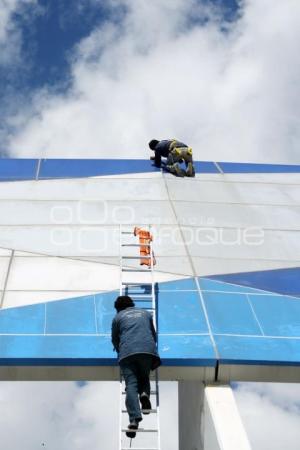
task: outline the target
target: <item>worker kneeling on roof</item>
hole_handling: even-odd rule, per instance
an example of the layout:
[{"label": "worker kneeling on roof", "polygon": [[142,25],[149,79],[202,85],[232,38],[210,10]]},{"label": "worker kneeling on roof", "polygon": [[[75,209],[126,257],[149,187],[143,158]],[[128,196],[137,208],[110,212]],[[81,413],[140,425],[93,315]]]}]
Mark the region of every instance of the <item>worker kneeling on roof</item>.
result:
[{"label": "worker kneeling on roof", "polygon": [[[182,177],[186,176],[191,177],[195,177],[195,171],[193,163],[192,149],[185,144],[175,139],[171,140],[163,140],[159,141],[153,138],[149,143],[150,149],[154,151],[155,155],[149,158],[153,160],[156,167],[161,167],[163,164],[163,168],[177,176]],[[186,171],[179,165],[184,162]],[[166,158],[166,161],[162,162],[162,158]]]},{"label": "worker kneeling on roof", "polygon": [[138,429],[139,423],[142,419],[140,404],[141,403],[143,414],[149,414],[151,409],[150,394],[150,371],[155,369],[162,363],[157,351],[156,340],[156,334],[151,313],[145,309],[137,308],[131,298],[125,295],[117,298],[114,304],[117,313],[112,322],[112,331],[111,335],[114,348],[118,354],[118,359],[122,375],[125,381],[126,389],[126,406],[130,422],[126,433],[128,437],[134,438],[136,434],[134,430]]}]

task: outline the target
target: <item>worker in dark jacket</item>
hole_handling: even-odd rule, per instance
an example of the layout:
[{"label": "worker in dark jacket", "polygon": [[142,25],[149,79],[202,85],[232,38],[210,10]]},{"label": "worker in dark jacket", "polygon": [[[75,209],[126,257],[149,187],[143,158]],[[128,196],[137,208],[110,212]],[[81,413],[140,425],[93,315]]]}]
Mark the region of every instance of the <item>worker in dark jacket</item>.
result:
[{"label": "worker in dark jacket", "polygon": [[[161,167],[162,163],[162,157],[167,158],[163,165],[165,169],[177,176],[182,177],[184,176],[193,177],[195,176],[195,171],[193,163],[192,149],[182,142],[175,139],[171,140],[165,140],[159,141],[154,139],[149,142],[150,149],[154,151],[155,155],[149,159],[154,160],[155,167]],[[185,164],[186,170],[182,169],[180,165],[183,161]]]},{"label": "worker in dark jacket", "polygon": [[[112,332],[111,336],[113,345],[118,354],[118,359],[122,375],[125,381],[126,389],[126,406],[130,422],[128,426],[129,430],[136,430],[142,418],[140,404],[141,403],[143,414],[149,414],[151,409],[150,394],[150,381],[149,379],[150,371],[156,369],[161,363],[156,346],[156,333],[154,327],[151,313],[144,309],[136,308],[134,303],[129,296],[119,296],[116,300],[114,305],[117,313],[112,322]],[[128,437],[132,438],[136,435],[135,431],[126,432]]]}]

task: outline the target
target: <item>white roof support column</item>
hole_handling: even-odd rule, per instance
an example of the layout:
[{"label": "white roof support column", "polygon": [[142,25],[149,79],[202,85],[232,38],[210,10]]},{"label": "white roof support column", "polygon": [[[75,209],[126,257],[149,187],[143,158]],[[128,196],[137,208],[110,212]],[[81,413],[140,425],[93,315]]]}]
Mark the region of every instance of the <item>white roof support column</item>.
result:
[{"label": "white roof support column", "polygon": [[229,385],[212,385],[204,387],[204,384],[200,382],[179,382],[179,450],[252,450],[239,414],[232,390]]}]

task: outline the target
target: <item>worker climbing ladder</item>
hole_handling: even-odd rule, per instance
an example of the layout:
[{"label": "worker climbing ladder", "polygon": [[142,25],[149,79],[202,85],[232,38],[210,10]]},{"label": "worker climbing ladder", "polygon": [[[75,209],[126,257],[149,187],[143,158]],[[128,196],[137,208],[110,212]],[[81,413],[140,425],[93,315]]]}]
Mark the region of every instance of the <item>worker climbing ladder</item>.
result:
[{"label": "worker climbing ladder", "polygon": [[[154,271],[155,260],[152,245],[151,229],[139,228],[138,227],[132,228],[120,226],[120,295],[129,295],[135,303],[137,307],[145,309],[152,313],[155,328],[157,331],[157,318]],[[152,410],[142,410],[143,416],[143,425],[136,430],[137,435],[135,439],[131,439],[126,436],[126,432],[130,431],[127,427],[125,419],[127,420],[127,411],[125,405],[125,384],[120,374],[120,417],[119,450],[160,450],[159,392],[159,387],[158,368],[151,379],[151,388]],[[155,400],[153,404],[153,397]]]}]

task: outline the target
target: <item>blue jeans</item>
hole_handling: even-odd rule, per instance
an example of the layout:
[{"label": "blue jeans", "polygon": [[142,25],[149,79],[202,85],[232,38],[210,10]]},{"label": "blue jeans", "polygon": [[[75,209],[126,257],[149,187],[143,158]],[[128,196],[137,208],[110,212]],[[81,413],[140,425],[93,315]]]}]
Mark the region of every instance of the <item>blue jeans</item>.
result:
[{"label": "blue jeans", "polygon": [[152,362],[152,356],[148,354],[136,354],[124,359],[119,362],[122,375],[125,381],[126,389],[126,406],[130,422],[135,420],[140,421],[142,418],[139,400],[139,395],[144,392],[150,397],[150,382],[149,378]]}]

